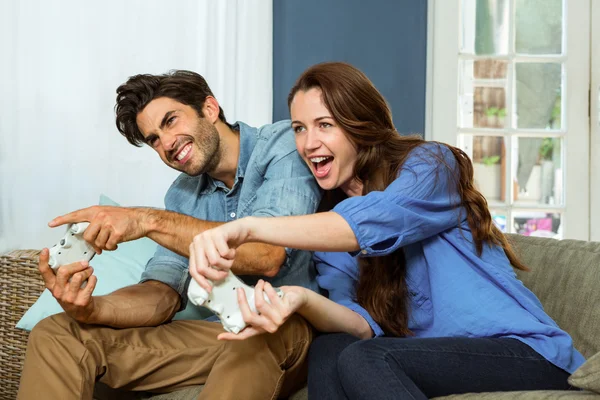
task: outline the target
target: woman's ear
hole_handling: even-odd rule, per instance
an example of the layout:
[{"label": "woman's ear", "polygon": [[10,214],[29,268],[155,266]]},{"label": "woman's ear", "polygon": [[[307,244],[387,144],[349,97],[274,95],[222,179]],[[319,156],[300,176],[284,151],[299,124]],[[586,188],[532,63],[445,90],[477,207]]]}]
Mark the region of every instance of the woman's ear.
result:
[{"label": "woman's ear", "polygon": [[220,107],[218,101],[212,96],[207,96],[202,109],[205,120],[206,118],[210,123],[215,124],[219,119]]}]

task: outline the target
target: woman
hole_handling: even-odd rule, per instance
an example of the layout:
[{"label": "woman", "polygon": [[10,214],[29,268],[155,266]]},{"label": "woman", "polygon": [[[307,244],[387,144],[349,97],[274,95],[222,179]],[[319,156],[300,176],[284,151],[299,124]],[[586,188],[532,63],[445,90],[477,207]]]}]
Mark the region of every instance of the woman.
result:
[{"label": "woman", "polygon": [[[346,63],[327,63],[311,67],[300,76],[288,98],[298,152],[310,167],[319,185],[327,191],[321,209],[330,211],[298,217],[240,219],[198,235],[191,245],[190,273],[204,288],[210,289],[207,279],[223,279],[235,256],[235,247],[254,241],[315,251],[319,285],[328,292],[328,298],[299,287],[284,287],[284,297],[280,300],[267,282],[256,285],[258,314],[250,312],[242,292],[237,294],[246,320],[251,326],[239,335],[221,334],[221,339],[242,339],[265,331],[274,332],[291,315],[297,312],[322,332],[342,332],[318,337],[312,344],[309,359],[309,397],[332,399],[417,399],[468,392],[552,389],[568,389],[567,377],[585,360],[573,347],[571,338],[547,316],[538,300],[516,277],[513,268],[526,269],[493,222],[485,199],[473,186],[473,167],[465,153],[455,147],[399,135],[393,126],[391,114],[385,100],[364,74]],[[263,289],[272,304],[261,301]]]}]

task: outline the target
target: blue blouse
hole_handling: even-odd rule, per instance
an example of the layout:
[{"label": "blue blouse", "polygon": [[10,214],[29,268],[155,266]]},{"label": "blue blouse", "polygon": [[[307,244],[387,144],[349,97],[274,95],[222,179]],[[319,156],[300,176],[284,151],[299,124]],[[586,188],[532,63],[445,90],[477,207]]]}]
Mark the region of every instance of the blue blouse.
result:
[{"label": "blue blouse", "polygon": [[[347,221],[357,238],[361,251],[354,254],[335,252],[317,252],[314,256],[318,273],[317,281],[322,288],[328,290],[330,299],[353,310],[365,318],[376,336],[384,335],[382,329],[356,301],[355,286],[358,279],[357,257],[387,255],[399,248],[404,248],[407,266],[406,280],[410,297],[409,314],[409,329],[418,337],[512,337],[527,344],[553,364],[572,374],[586,359],[574,348],[571,337],[548,316],[536,296],[519,281],[502,247],[485,245],[481,257],[477,255],[464,209],[460,204],[454,176],[458,168],[455,158],[449,148],[433,143],[427,143],[416,148],[410,153],[397,178],[383,191],[375,191],[363,196],[351,197],[339,203],[333,210]],[[436,160],[435,155],[441,158],[444,162]]]}]

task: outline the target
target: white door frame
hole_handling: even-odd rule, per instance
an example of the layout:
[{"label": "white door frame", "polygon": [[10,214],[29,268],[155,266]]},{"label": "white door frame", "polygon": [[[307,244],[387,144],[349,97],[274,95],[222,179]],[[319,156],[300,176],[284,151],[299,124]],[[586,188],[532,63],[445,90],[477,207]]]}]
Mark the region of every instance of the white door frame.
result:
[{"label": "white door frame", "polygon": [[[591,0],[567,1],[564,13],[567,36],[565,41],[567,54],[565,65],[567,75],[563,87],[566,93],[564,116],[567,130],[564,159],[566,184],[565,189],[565,201],[568,208],[564,211],[563,238],[590,240],[590,229],[594,232],[596,240],[600,240],[600,210],[596,210],[590,217],[590,204],[600,204],[600,156],[594,157],[590,179],[590,119],[588,114],[590,78],[590,49],[591,33],[590,24]],[[428,0],[428,48],[431,59],[427,64],[430,69],[427,73],[426,128],[425,138],[456,145],[458,124],[458,72],[460,0]],[[600,84],[600,43],[595,43],[596,47],[595,81],[596,95],[591,97],[595,100],[595,132],[592,143],[592,154],[597,154],[600,150],[600,129],[598,123]],[[600,19],[599,17],[595,32],[600,32]],[[595,2],[594,9],[600,10],[600,5]],[[590,195],[590,188],[594,189]]]},{"label": "white door frame", "polygon": [[600,241],[600,5],[597,1],[593,1],[590,15],[591,33],[591,61],[590,114],[590,123],[591,125],[590,134],[590,240]]},{"label": "white door frame", "polygon": [[425,138],[455,145],[457,144],[457,118],[458,114],[456,105],[458,93],[458,61],[457,56],[459,52],[459,0],[428,0],[428,54],[431,60],[426,64],[430,70],[427,74],[428,82],[426,105],[429,109],[425,111],[427,116]]}]

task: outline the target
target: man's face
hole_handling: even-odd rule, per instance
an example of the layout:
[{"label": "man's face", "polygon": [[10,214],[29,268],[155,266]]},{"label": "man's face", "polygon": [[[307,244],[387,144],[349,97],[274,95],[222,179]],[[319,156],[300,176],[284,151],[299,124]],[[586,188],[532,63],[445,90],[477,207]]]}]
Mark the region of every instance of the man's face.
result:
[{"label": "man's face", "polygon": [[192,107],[166,97],[161,97],[153,100],[137,115],[136,122],[139,129],[145,138],[145,142],[154,149],[168,166],[192,176],[196,176],[203,173],[210,172],[218,165],[220,158],[220,138],[216,127],[206,119],[199,116]]}]

